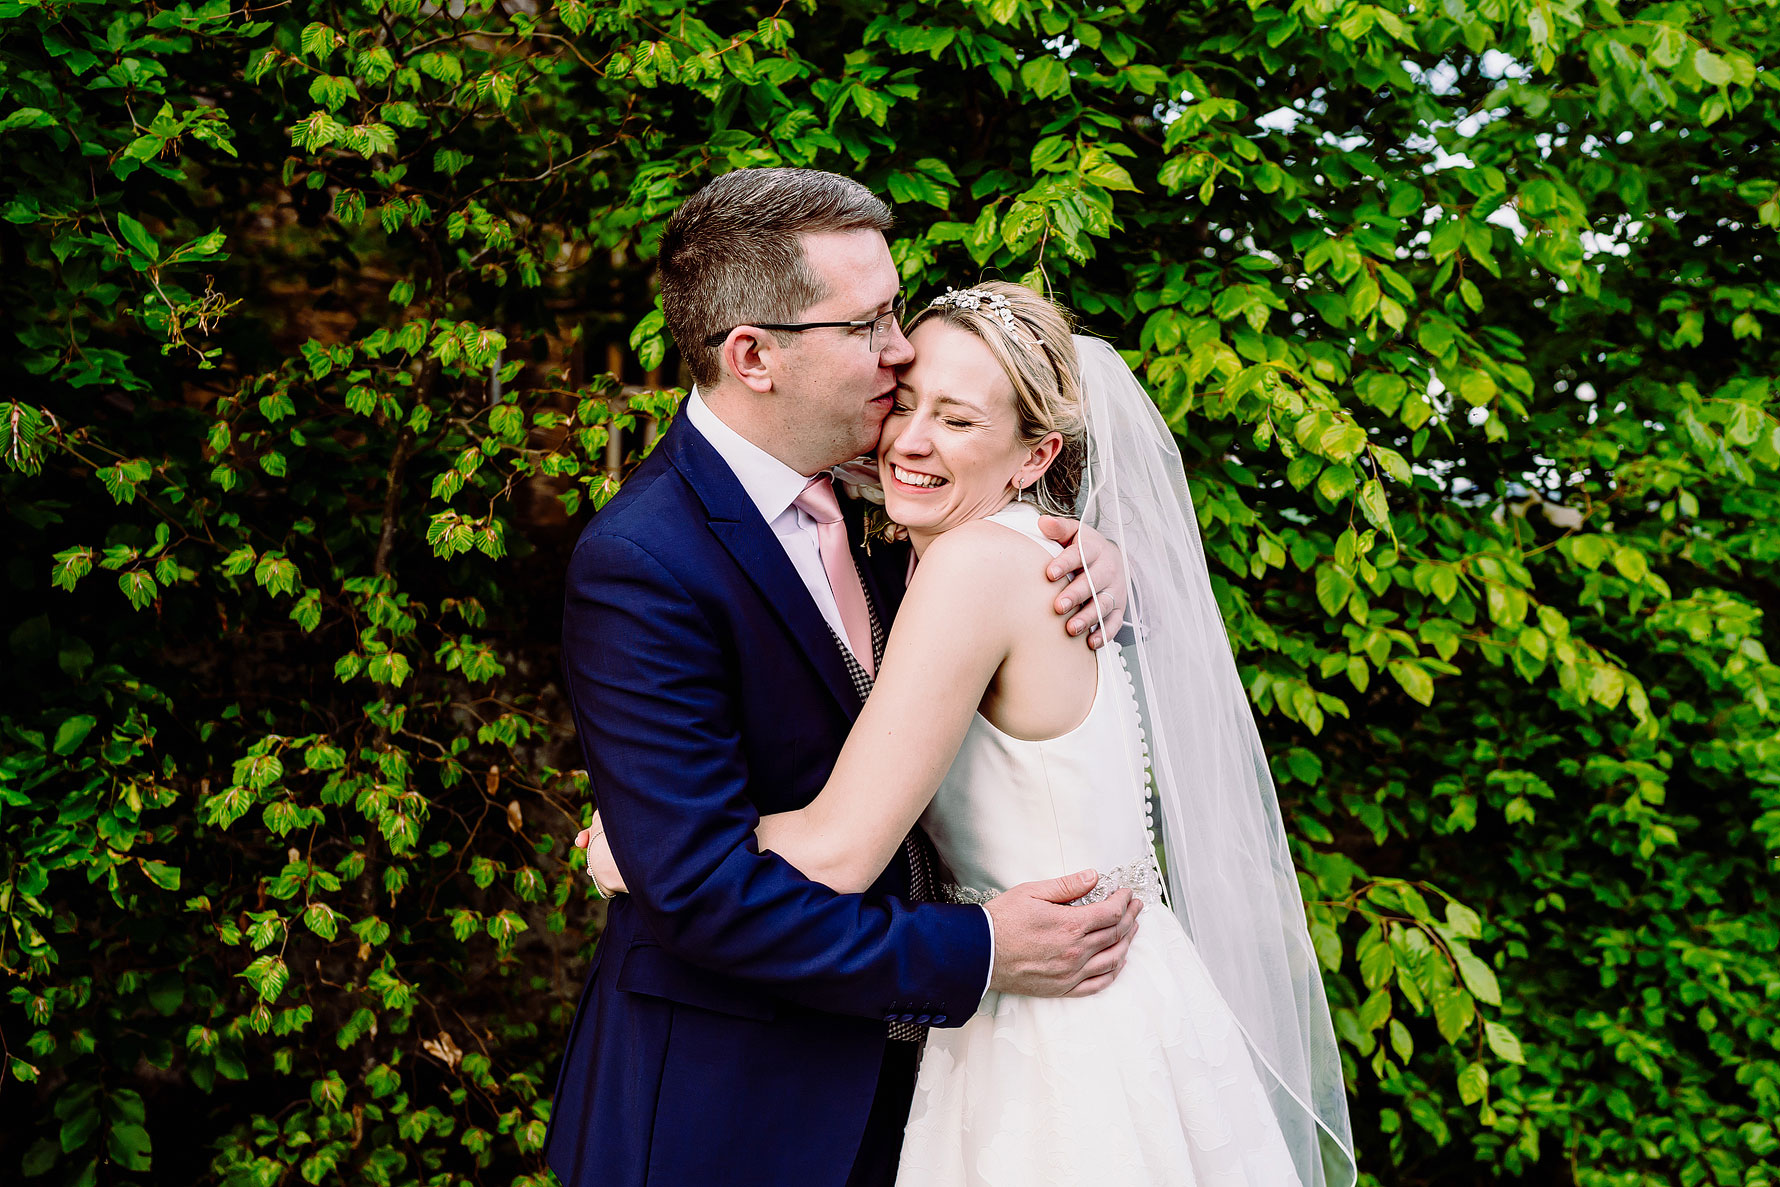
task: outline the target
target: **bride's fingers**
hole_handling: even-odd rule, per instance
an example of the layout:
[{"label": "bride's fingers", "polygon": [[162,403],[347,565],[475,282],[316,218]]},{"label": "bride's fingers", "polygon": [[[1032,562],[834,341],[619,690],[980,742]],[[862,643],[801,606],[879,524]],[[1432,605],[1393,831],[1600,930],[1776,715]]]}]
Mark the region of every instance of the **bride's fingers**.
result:
[{"label": "bride's fingers", "polygon": [[590,828],[586,828],[578,832],[574,840],[574,847],[580,849],[585,849],[589,842],[593,830]]}]

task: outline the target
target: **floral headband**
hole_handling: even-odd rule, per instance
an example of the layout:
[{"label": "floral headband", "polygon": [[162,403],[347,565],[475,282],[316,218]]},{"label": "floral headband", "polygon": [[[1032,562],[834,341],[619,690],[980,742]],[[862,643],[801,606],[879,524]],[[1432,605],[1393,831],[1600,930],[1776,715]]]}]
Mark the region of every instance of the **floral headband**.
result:
[{"label": "floral headband", "polygon": [[1018,319],[1005,296],[978,288],[955,290],[949,287],[945,293],[932,299],[930,303],[932,307],[948,306],[960,309],[986,312],[1002,324],[1012,339],[1029,349],[1041,348],[1045,343],[1033,331]]}]

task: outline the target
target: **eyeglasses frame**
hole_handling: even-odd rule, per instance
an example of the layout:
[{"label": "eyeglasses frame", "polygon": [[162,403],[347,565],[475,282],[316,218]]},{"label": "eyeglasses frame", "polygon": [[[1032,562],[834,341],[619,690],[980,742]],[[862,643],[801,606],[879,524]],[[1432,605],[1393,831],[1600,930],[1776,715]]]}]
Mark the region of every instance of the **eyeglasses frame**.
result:
[{"label": "eyeglasses frame", "polygon": [[850,328],[873,327],[867,348],[873,353],[880,353],[883,347],[869,344],[879,336],[876,326],[887,319],[900,323],[906,310],[906,299],[900,293],[895,296],[890,311],[865,320],[841,321],[825,321],[801,323],[744,323],[708,336],[703,343],[709,347],[720,347],[735,329],[746,327],[784,332],[798,332],[818,328]]}]

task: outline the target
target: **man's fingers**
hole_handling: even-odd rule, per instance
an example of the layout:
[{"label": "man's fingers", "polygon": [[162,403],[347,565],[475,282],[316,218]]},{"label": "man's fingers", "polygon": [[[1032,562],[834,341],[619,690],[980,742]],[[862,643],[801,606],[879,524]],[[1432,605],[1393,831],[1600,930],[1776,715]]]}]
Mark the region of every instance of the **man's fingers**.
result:
[{"label": "man's fingers", "polygon": [[1127,958],[1132,937],[1125,936],[1113,944],[1094,954],[1084,965],[1081,971],[1082,979],[1088,979],[1116,971],[1123,966]]},{"label": "man's fingers", "polygon": [[1110,986],[1122,970],[1123,966],[1122,961],[1120,966],[1106,973],[1083,980],[1063,996],[1069,997],[1084,997],[1093,995]]},{"label": "man's fingers", "polygon": [[1038,522],[1042,533],[1048,538],[1067,546],[1073,544],[1081,525],[1079,520],[1045,515],[1041,515]]},{"label": "man's fingers", "polygon": [[1059,904],[1068,903],[1092,890],[1098,879],[1097,871],[1090,869],[1046,881],[1028,884],[1030,892],[1036,898]]},{"label": "man's fingers", "polygon": [[1046,570],[1047,580],[1056,581],[1075,574],[1083,569],[1082,554],[1079,545],[1071,545],[1063,550],[1059,555],[1051,560]]},{"label": "man's fingers", "polygon": [[1075,616],[1068,621],[1068,629],[1072,635],[1079,635],[1090,629],[1097,629],[1103,619],[1112,633],[1116,633],[1123,616],[1123,606],[1115,592],[1111,589],[1092,586],[1084,572],[1078,575],[1055,599],[1054,608],[1060,614],[1075,612]]},{"label": "man's fingers", "polygon": [[1065,995],[1072,997],[1089,996],[1107,987],[1125,967],[1134,936],[1135,916],[1131,915],[1132,930],[1123,930],[1123,918],[1120,927],[1112,930],[1117,939],[1091,956],[1082,967],[1079,982]]},{"label": "man's fingers", "polygon": [[1091,648],[1097,650],[1105,645],[1112,636],[1116,636],[1123,624],[1123,611],[1121,607],[1104,616],[1104,630],[1096,620],[1088,641]]},{"label": "man's fingers", "polygon": [[1087,951],[1102,948],[1115,942],[1129,931],[1124,922],[1131,896],[1129,890],[1122,890],[1101,903],[1078,908],[1081,914],[1079,921],[1084,930],[1083,943]]},{"label": "man's fingers", "polygon": [[1134,932],[1137,926],[1138,916],[1144,905],[1142,900],[1133,897],[1119,918],[1117,925],[1118,932],[1122,937],[1128,936]]}]

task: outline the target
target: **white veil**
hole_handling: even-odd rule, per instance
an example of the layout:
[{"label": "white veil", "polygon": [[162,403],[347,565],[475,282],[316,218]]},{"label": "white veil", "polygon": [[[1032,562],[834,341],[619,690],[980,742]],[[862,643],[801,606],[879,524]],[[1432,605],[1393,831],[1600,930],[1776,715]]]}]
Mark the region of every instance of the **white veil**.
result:
[{"label": "white veil", "polygon": [[1243,1029],[1304,1187],[1352,1187],[1356,1174],[1345,1088],[1330,1015],[1270,770],[1214,595],[1179,450],[1164,420],[1124,361],[1106,342],[1076,335],[1088,426],[1088,453],[1082,479],[1081,517],[1120,548],[1131,581],[1133,643],[1124,648],[1143,714],[1159,806],[1169,902]]}]

